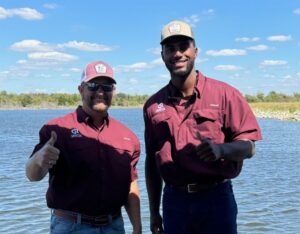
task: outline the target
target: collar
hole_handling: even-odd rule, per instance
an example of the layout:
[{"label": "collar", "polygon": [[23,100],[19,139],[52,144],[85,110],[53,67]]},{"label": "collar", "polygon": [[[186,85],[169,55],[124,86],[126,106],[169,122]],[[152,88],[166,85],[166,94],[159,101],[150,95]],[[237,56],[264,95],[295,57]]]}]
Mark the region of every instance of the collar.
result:
[{"label": "collar", "polygon": [[[197,97],[199,100],[203,91],[205,81],[205,77],[199,71],[195,71],[197,72],[197,76],[196,83],[194,87],[193,93],[190,97],[190,99],[191,101],[195,101]],[[182,93],[173,85],[171,81],[169,81],[168,88],[168,101],[172,102],[173,103],[179,103],[180,101],[183,97]]]},{"label": "collar", "polygon": [[[83,110],[82,106],[79,105],[76,110],[77,116],[77,120],[82,123],[83,122],[89,125],[93,124],[93,120],[92,120],[91,116],[90,116]],[[109,124],[109,116],[107,113],[107,115],[104,119],[103,127],[104,126],[108,126]]]}]

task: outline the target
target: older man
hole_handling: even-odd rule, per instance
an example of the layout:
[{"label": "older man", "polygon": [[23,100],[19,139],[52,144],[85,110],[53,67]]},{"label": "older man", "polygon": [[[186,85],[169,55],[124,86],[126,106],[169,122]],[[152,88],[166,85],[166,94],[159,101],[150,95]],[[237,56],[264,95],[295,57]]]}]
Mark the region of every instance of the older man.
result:
[{"label": "older man", "polygon": [[52,209],[51,226],[51,233],[112,233],[121,234],[125,233],[123,220],[120,207],[125,206],[133,227],[133,233],[141,233],[140,203],[136,167],[140,154],[140,142],[134,133],[122,124],[108,115],[108,110],[111,104],[116,84],[112,68],[107,64],[101,61],[97,61],[88,64],[83,71],[81,82],[78,89],[82,99],[82,106],[79,106],[75,112],[51,120],[40,129],[40,141],[35,147],[31,156],[26,165],[26,174],[30,181],[38,181],[42,179],[49,173],[49,185],[46,197],[48,207]]}]

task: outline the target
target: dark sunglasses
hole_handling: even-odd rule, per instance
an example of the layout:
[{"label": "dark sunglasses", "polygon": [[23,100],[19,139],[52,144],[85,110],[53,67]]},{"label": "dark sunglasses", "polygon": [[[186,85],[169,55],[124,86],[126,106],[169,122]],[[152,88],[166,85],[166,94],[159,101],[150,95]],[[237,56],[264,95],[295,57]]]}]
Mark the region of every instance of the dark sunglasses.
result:
[{"label": "dark sunglasses", "polygon": [[112,84],[101,84],[90,82],[86,82],[88,83],[83,83],[87,86],[88,90],[93,92],[98,91],[101,86],[101,89],[105,92],[112,92],[114,88],[114,85]]}]

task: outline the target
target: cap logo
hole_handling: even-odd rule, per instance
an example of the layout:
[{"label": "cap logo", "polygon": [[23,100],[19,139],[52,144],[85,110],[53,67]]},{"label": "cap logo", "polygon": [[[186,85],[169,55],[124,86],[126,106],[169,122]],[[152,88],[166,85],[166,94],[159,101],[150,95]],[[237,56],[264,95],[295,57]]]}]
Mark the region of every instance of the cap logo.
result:
[{"label": "cap logo", "polygon": [[97,64],[96,66],[95,64],[95,69],[97,73],[105,74],[107,69],[107,67],[105,65],[101,64]]},{"label": "cap logo", "polygon": [[169,32],[172,33],[179,33],[181,30],[181,26],[178,24],[173,24],[169,26]]}]

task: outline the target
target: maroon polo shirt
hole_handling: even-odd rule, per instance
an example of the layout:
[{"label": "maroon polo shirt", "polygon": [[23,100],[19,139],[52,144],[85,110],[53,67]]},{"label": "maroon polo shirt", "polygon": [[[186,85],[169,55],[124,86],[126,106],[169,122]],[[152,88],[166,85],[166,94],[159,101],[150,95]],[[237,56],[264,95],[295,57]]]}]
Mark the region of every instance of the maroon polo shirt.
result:
[{"label": "maroon polo shirt", "polygon": [[144,106],[145,136],[145,144],[147,157],[155,157],[157,165],[162,176],[166,183],[176,185],[180,185],[197,182],[207,182],[236,177],[240,173],[242,166],[242,162],[235,162],[222,159],[215,162],[203,162],[195,155],[195,146],[201,143],[201,139],[208,138],[214,143],[218,144],[235,141],[241,139],[248,139],[254,141],[262,139],[260,129],[255,117],[248,104],[238,90],[223,82],[208,78],[198,72],[197,83],[194,90],[194,94],[189,100],[190,104],[185,106],[186,101],[181,97],[181,93],[170,83],[164,87],[150,98]]},{"label": "maroon polo shirt", "polygon": [[40,129],[40,142],[36,146],[33,153],[40,149],[49,139],[53,130],[57,133],[57,139],[55,146],[61,151],[57,163],[49,172],[49,187],[46,196],[48,208],[63,209],[89,215],[98,215],[105,214],[119,210],[122,205],[127,201],[131,182],[137,178],[137,174],[136,165],[139,159],[140,153],[140,144],[138,139],[134,133],[121,123],[111,117],[107,117],[104,126],[99,130],[92,125],[90,117],[85,113],[80,106],[76,111],[50,121]]}]

